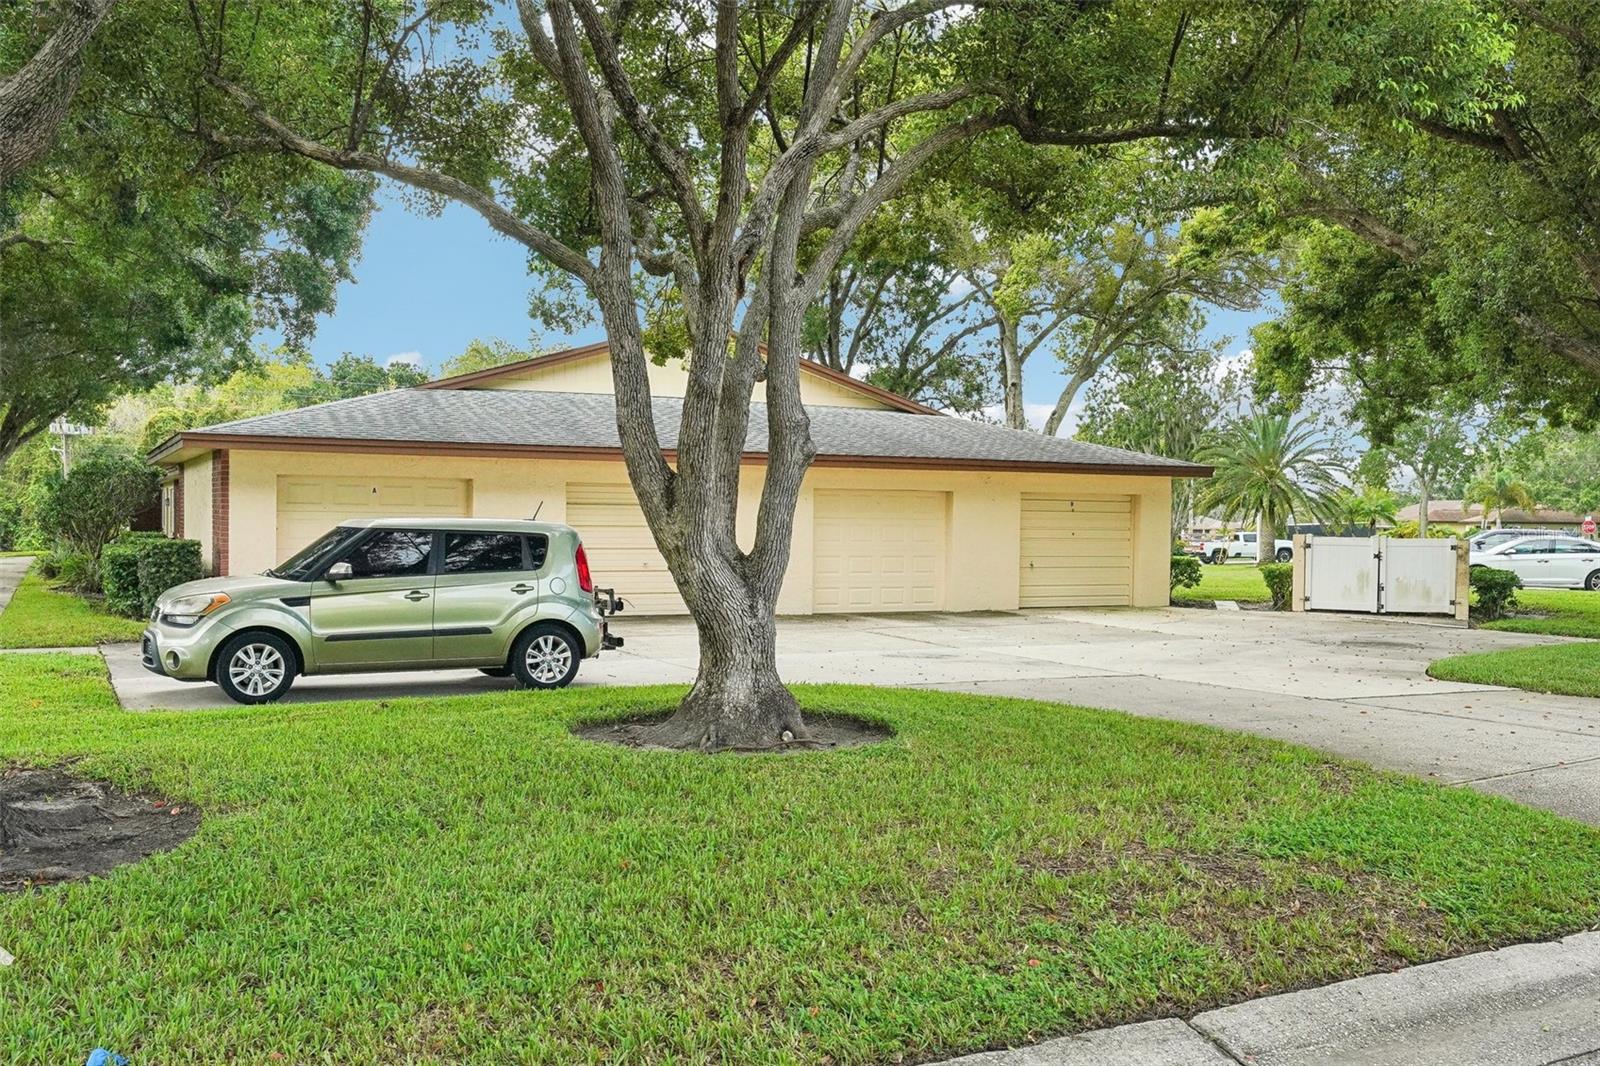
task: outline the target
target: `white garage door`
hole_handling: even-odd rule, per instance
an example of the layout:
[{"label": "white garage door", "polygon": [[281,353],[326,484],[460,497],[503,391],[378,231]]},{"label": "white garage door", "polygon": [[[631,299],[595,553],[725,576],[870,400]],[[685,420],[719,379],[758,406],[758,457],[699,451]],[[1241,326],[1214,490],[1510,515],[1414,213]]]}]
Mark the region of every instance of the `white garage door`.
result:
[{"label": "white garage door", "polygon": [[277,479],[277,558],[280,562],[344,520],[355,518],[426,516],[457,517],[470,515],[470,494],[467,480],[447,479],[283,475]]},{"label": "white garage door", "polygon": [[938,610],[944,603],[946,511],[945,494],[936,492],[818,491],[815,495],[813,608],[818,612],[877,612]]},{"label": "white garage door", "polygon": [[1053,496],[1023,493],[1021,501],[1020,600],[1021,607],[1114,606],[1131,604],[1132,550],[1131,498],[1126,496]]},{"label": "white garage door", "polygon": [[631,614],[683,614],[687,611],[665,562],[657,548],[630,484],[567,484],[566,522],[579,532],[597,586],[615,588]]}]

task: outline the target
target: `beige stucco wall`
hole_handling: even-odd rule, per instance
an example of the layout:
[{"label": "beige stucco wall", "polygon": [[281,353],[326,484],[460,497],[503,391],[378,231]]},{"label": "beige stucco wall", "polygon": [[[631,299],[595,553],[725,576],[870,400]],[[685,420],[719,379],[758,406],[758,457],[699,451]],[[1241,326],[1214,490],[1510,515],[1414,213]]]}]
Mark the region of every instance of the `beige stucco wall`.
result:
[{"label": "beige stucco wall", "polygon": [[[546,368],[533,368],[484,380],[474,388],[612,394],[613,384],[609,356],[602,352],[593,357]],[[886,405],[869,396],[802,368],[800,377],[802,401],[810,405],[886,409]],[[688,374],[681,362],[671,361],[664,365],[649,364],[649,376],[652,394],[660,396],[683,396],[687,389]],[[763,399],[759,385],[754,399]]]},{"label": "beige stucco wall", "polygon": [[185,463],[181,469],[183,484],[183,521],[184,537],[200,542],[202,564],[208,574],[216,570],[213,549],[211,504],[212,498],[212,456],[207,454]]},{"label": "beige stucco wall", "polygon": [[[818,467],[809,472],[797,508],[792,555],[778,607],[781,613],[812,612],[813,494],[817,489],[916,490],[948,494],[945,610],[1016,609],[1018,601],[1021,493],[1126,494],[1133,496],[1133,603],[1141,607],[1168,603],[1170,480],[1164,477]],[[231,452],[230,570],[234,573],[258,572],[276,563],[277,480],[280,474],[338,474],[342,476],[469,478],[473,514],[484,517],[529,517],[541,503],[540,520],[564,521],[566,483],[627,482],[621,462],[502,459],[414,455],[369,455],[236,449]],[[210,462],[201,458],[185,466],[185,524],[190,536],[209,542]],[[762,477],[760,466],[745,467],[737,525],[743,545],[752,543]]]}]

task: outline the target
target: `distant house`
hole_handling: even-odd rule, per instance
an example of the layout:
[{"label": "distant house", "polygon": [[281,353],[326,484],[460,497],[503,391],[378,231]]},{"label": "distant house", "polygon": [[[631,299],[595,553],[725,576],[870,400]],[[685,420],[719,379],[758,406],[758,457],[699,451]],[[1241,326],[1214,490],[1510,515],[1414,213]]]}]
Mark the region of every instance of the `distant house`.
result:
[{"label": "distant house", "polygon": [[[1428,521],[1431,526],[1449,527],[1457,533],[1494,525],[1498,516],[1500,526],[1545,529],[1574,532],[1581,531],[1584,515],[1552,508],[1536,507],[1531,511],[1518,508],[1507,508],[1497,516],[1491,513],[1487,524],[1483,519],[1483,508],[1481,504],[1458,500],[1430,500],[1428,511]],[[1417,522],[1419,518],[1419,505],[1413,504],[1399,510],[1396,515],[1397,523]]]}]

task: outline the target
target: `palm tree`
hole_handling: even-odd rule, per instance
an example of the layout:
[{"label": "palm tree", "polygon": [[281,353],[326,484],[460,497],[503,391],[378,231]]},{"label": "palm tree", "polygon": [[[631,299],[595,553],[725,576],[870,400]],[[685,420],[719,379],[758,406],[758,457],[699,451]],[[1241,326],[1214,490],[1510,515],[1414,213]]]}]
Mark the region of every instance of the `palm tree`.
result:
[{"label": "palm tree", "polygon": [[1494,514],[1496,528],[1500,528],[1503,510],[1508,507],[1515,507],[1531,512],[1537,505],[1532,493],[1526,485],[1503,471],[1496,470],[1483,472],[1466,490],[1467,500],[1482,505],[1483,511],[1480,526],[1486,529],[1491,510]]},{"label": "palm tree", "polygon": [[1258,564],[1273,559],[1274,538],[1287,517],[1316,518],[1330,514],[1340,486],[1337,475],[1343,470],[1334,452],[1314,426],[1285,414],[1258,413],[1231,423],[1215,444],[1203,451],[1199,460],[1215,467],[1214,476],[1201,491],[1200,506],[1208,511],[1216,510],[1224,520],[1255,520],[1258,533]]},{"label": "palm tree", "polygon": [[1393,526],[1396,520],[1398,502],[1395,496],[1383,487],[1363,486],[1359,491],[1348,490],[1340,494],[1336,502],[1336,512],[1339,520],[1348,525],[1375,529],[1381,526]]}]

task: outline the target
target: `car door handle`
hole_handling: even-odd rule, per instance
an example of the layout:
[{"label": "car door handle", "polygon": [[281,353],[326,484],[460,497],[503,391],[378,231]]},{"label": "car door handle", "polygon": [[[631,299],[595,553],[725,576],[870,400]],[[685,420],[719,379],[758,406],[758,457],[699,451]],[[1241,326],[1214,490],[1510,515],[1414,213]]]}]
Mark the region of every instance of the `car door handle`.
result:
[{"label": "car door handle", "polygon": [[510,591],[521,595],[529,592],[536,591],[537,586],[524,583],[520,583],[511,587]]},{"label": "car door handle", "polygon": [[412,590],[405,594],[405,598],[414,602],[429,598],[430,594],[419,590]]}]

